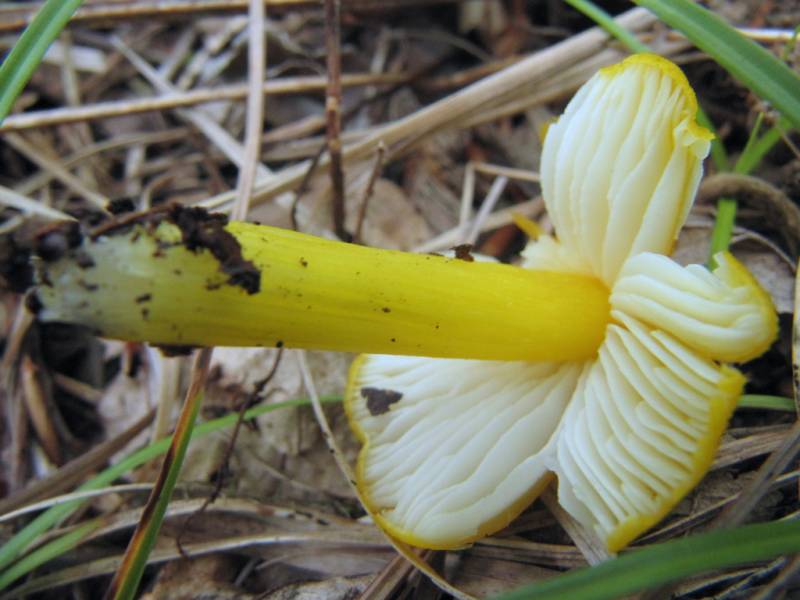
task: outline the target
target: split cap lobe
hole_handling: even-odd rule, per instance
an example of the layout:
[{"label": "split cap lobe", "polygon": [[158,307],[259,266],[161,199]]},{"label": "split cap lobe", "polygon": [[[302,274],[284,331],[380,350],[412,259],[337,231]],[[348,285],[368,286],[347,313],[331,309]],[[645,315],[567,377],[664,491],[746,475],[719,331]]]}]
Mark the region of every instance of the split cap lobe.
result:
[{"label": "split cap lobe", "polygon": [[[770,300],[743,266],[728,253],[720,254],[713,274],[701,266],[681,267],[667,257],[692,203],[712,135],[696,123],[697,102],[687,80],[675,65],[655,55],[638,55],[596,74],[575,96],[560,119],[546,132],[541,171],[543,194],[559,239],[543,236],[524,251],[525,268],[586,275],[602,281],[611,291],[611,319],[597,354],[584,360],[553,362],[494,362],[363,355],[352,366],[345,404],[352,427],[363,445],[357,467],[358,487],[373,518],[392,536],[419,546],[456,549],[502,528],[532,501],[556,475],[561,506],[615,552],[658,521],[700,480],[710,463],[745,380],[741,373],[719,361],[744,361],[761,354],[775,337],[778,322]],[[393,401],[380,404],[369,403],[377,392]]]}]

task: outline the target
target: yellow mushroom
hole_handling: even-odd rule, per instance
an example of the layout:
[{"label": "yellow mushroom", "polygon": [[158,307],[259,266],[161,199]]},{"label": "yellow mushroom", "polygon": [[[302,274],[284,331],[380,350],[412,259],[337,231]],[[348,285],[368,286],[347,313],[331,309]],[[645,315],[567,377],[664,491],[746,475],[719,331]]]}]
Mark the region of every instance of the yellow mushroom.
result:
[{"label": "yellow mushroom", "polygon": [[237,223],[181,207],[127,219],[83,235],[70,224],[41,236],[35,306],[41,320],[83,323],[107,337],[182,345],[263,345],[364,352],[353,364],[344,405],[362,446],[357,469],[358,485],[370,514],[388,533],[413,545],[456,549],[504,527],[556,477],[562,507],[616,551],[663,517],[706,472],[745,379],[725,362],[749,360],[765,351],[777,333],[777,318],[769,298],[743,266],[727,253],[719,254],[713,273],[700,266],[681,267],[666,257],[691,206],[712,135],[696,123],[697,101],[678,67],[654,55],[638,55],[602,71],[581,88],[560,119],[547,130],[541,169],[543,194],[558,237],[541,236],[525,250],[523,268],[360,247],[265,226]]}]

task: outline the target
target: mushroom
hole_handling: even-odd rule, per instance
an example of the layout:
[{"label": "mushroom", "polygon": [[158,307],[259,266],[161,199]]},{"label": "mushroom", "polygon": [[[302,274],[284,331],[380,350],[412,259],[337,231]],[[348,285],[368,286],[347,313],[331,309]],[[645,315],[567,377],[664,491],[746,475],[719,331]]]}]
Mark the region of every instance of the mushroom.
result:
[{"label": "mushroom", "polygon": [[777,333],[777,318],[769,297],[732,254],[719,253],[713,272],[698,264],[683,268],[666,257],[691,206],[712,135],[695,122],[697,103],[687,80],[675,65],[654,55],[638,55],[603,70],[584,85],[546,135],[541,170],[543,194],[559,239],[542,235],[525,249],[523,267],[367,248],[259,225],[227,222],[223,217],[179,206],[118,220],[86,234],[70,223],[45,232],[39,239],[38,284],[31,303],[41,320],[81,323],[108,337],[173,345],[264,345],[364,352],[352,366],[344,404],[353,429],[363,445],[357,464],[357,484],[369,513],[388,534],[417,546],[456,549],[506,526],[556,477],[561,505],[615,552],[656,522],[705,474],[744,383],[744,377],[726,362],[750,360],[765,351]]},{"label": "mushroom", "polygon": [[[713,273],[701,265],[680,266],[667,257],[692,204],[713,135],[696,123],[697,101],[684,75],[674,64],[656,55],[641,54],[600,71],[578,91],[561,118],[547,130],[541,164],[543,196],[559,240],[543,235],[525,248],[523,268],[593,276],[609,290],[610,318],[604,327],[603,340],[591,358],[571,361],[507,362],[362,355],[353,364],[344,403],[352,428],[363,445],[357,463],[357,485],[373,518],[390,535],[416,546],[441,549],[460,548],[507,525],[556,477],[560,505],[613,552],[620,549],[664,517],[706,473],[746,379],[726,362],[750,360],[764,352],[777,334],[777,319],[770,299],[744,267],[729,252],[718,253]],[[509,318],[523,323],[529,313],[509,314]]]}]

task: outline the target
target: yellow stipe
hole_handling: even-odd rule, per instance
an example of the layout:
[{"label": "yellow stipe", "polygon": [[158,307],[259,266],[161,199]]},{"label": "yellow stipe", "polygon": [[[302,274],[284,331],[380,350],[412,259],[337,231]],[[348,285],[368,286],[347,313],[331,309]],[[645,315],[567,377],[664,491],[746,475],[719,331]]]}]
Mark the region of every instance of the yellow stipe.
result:
[{"label": "yellow stipe", "polygon": [[701,139],[710,141],[715,137],[713,133],[695,121],[698,110],[698,104],[695,93],[681,69],[672,62],[656,54],[642,53],[632,55],[621,62],[600,69],[600,73],[608,77],[613,77],[632,67],[642,65],[656,68],[662,73],[671,79],[680,90],[686,102],[687,113],[691,116],[689,127],[692,134]]},{"label": "yellow stipe", "polygon": [[543,232],[541,227],[536,222],[521,214],[520,213],[512,212],[511,216],[514,223],[520,230],[528,236],[528,238],[535,241],[541,236]]},{"label": "yellow stipe", "polygon": [[608,549],[612,552],[618,552],[637,537],[662,520],[686,494],[694,488],[704,476],[713,462],[722,435],[735,408],[745,383],[745,378],[739,371],[730,367],[724,366],[720,368],[722,377],[715,395],[708,399],[709,413],[705,431],[691,459],[690,473],[685,481],[673,490],[669,496],[660,498],[657,508],[653,513],[636,517],[623,522],[610,534],[607,540]]},{"label": "yellow stipe", "polygon": [[243,256],[260,270],[260,291],[252,294],[231,283],[209,251],[191,252],[175,241],[180,239],[176,227],[163,223],[156,228],[141,227],[85,244],[79,254],[90,256],[95,266],[82,268],[76,255],[43,266],[43,279],[55,285],[41,285],[37,293],[43,305],[42,319],[84,323],[107,337],[163,344],[296,347],[329,350],[461,358],[521,360],[565,360],[593,356],[602,340],[609,317],[608,291],[599,280],[585,276],[532,271],[510,266],[375,249],[328,240],[270,227],[232,222],[226,228],[240,244]]},{"label": "yellow stipe", "polygon": [[350,368],[343,404],[350,426],[361,446],[356,465],[356,485],[362,504],[379,527],[392,537],[413,546],[437,550],[453,550],[466,547],[476,541],[503,529],[525,510],[546,488],[554,478],[554,473],[547,472],[529,490],[514,501],[506,508],[483,523],[476,524],[477,529],[474,535],[444,541],[440,540],[433,541],[397,525],[384,515],[386,507],[381,507],[373,500],[369,482],[365,476],[365,468],[367,457],[370,451],[370,440],[356,416],[355,403],[361,401],[359,391],[361,387],[359,374],[369,355],[360,355],[355,359]]}]

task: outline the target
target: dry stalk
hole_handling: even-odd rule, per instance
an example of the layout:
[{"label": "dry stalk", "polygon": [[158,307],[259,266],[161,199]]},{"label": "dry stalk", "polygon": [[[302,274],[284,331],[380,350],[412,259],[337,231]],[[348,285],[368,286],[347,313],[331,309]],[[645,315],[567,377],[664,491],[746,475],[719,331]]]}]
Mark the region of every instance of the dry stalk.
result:
[{"label": "dry stalk", "polygon": [[[306,532],[236,536],[189,544],[183,547],[188,557],[197,557],[226,552],[243,554],[245,550],[262,546],[322,544],[334,554],[340,554],[344,550],[353,549],[375,552],[384,551],[387,547],[386,543],[364,542],[362,531],[346,538],[340,530],[333,532]],[[20,597],[49,589],[66,585],[94,577],[113,574],[118,568],[122,560],[122,555],[114,555],[55,571],[28,581],[14,590],[16,596]],[[151,566],[182,558],[181,554],[173,546],[155,548],[148,558],[147,564]]]},{"label": "dry stalk", "polygon": [[49,207],[42,203],[29,198],[10,189],[0,186],[0,205],[4,205],[18,210],[26,214],[38,216],[50,220],[74,220],[72,217],[58,210]]},{"label": "dry stalk", "polygon": [[332,215],[334,231],[339,238],[347,241],[350,237],[345,229],[344,178],[342,167],[341,142],[340,138],[341,124],[341,55],[340,0],[325,0],[325,39],[327,54],[327,77],[325,110],[326,120],[326,139],[329,158],[329,170],[332,188]]},{"label": "dry stalk", "polygon": [[[343,149],[344,164],[370,156],[381,141],[389,147],[409,137],[421,138],[451,126],[462,123],[480,113],[493,103],[505,101],[543,82],[568,68],[585,60],[592,60],[604,47],[608,40],[608,35],[598,28],[593,28],[529,56],[503,70],[443,99],[423,108],[408,116],[379,128],[373,134],[358,142]],[[282,170],[266,183],[257,185],[253,201],[259,203],[294,188],[300,181],[308,169],[309,160]],[[653,24],[656,18],[644,9],[635,8],[617,17],[617,22],[634,31],[639,31]],[[232,195],[226,192],[201,203],[204,207],[219,209],[230,203]],[[327,157],[322,157],[319,166],[328,166]]]},{"label": "dry stalk", "polygon": [[384,144],[380,143],[378,146],[375,158],[360,205],[357,219],[357,223],[352,241],[360,244],[362,228],[364,223],[369,202],[373,194],[375,183],[379,176],[383,167],[384,157],[386,149]]},{"label": "dry stalk", "polygon": [[476,243],[488,217],[504,192],[509,180],[508,176],[502,175],[495,178],[487,195],[482,202],[478,212],[473,221],[464,243],[472,245]]},{"label": "dry stalk", "polygon": [[[0,126],[0,131],[11,131],[122,116],[149,111],[157,111],[187,107],[199,104],[227,100],[241,100],[247,96],[249,88],[245,83],[211,88],[201,88],[188,91],[173,89],[161,92],[159,96],[104,102],[79,106],[27,112],[9,116]],[[318,76],[297,76],[268,81],[263,84],[263,93],[268,96],[306,93],[324,90],[326,83],[326,77]],[[342,75],[341,82],[343,87],[355,87],[367,85],[395,85],[409,82],[410,76],[406,74],[385,74],[354,73]]]},{"label": "dry stalk", "polygon": [[[266,377],[256,383],[254,392],[241,404],[234,427],[220,463],[220,471],[224,472],[231,459],[247,410],[251,408],[261,399],[260,395],[265,387],[274,377],[280,364],[283,352],[281,347],[277,353],[272,366]],[[181,540],[183,534],[194,519],[204,513],[206,509],[218,499],[221,493],[226,478],[220,475],[217,479],[213,490],[205,499],[199,509],[189,515],[183,523],[175,541],[177,546],[183,555]]]},{"label": "dry stalk", "polygon": [[55,160],[48,156],[19,134],[15,133],[9,133],[3,137],[7,143],[54,178],[59,180],[76,194],[83,197],[100,210],[105,211],[108,200],[105,196],[87,187],[82,181],[67,170]]},{"label": "dry stalk", "polygon": [[[147,17],[162,18],[178,18],[205,13],[241,12],[247,9],[249,0],[138,0],[131,2],[109,0],[105,2],[85,3],[72,18],[73,22],[95,21],[128,20]],[[39,7],[38,3],[31,7],[17,8],[12,6],[0,9],[0,31],[5,31],[22,29],[28,24]],[[430,0],[344,0],[348,8],[383,11],[389,8],[400,8],[408,6],[429,4]],[[319,4],[318,0],[263,0],[267,6],[277,9],[318,8]],[[436,0],[440,3],[457,3],[465,0]]]},{"label": "dry stalk", "polygon": [[596,565],[613,557],[601,542],[589,531],[580,524],[562,508],[551,485],[544,491],[540,497],[544,503],[559,523],[565,530],[590,565]]},{"label": "dry stalk", "polygon": [[263,0],[250,0],[248,32],[248,88],[243,165],[240,170],[237,185],[237,199],[231,212],[231,219],[236,220],[246,220],[251,196],[258,168],[263,124],[264,98],[262,91],[266,62],[265,52],[266,52],[264,29],[265,14]]},{"label": "dry stalk", "polygon": [[[513,222],[514,213],[533,219],[539,217],[544,211],[544,205],[542,197],[534,199],[497,211],[487,217],[481,228],[482,232],[508,225]],[[415,247],[412,251],[421,253],[437,251],[450,248],[459,243],[463,232],[461,227],[457,226],[424,243]]]},{"label": "dry stalk", "polygon": [[4,514],[37,500],[72,489],[85,478],[86,473],[101,468],[111,456],[123,449],[130,441],[147,428],[153,419],[155,411],[151,410],[127,429],[113,438],[97,446],[66,464],[52,474],[30,484],[24,489],[12,495],[0,500],[0,514]]},{"label": "dry stalk", "polygon": [[[397,555],[378,572],[367,587],[363,590],[359,596],[359,600],[382,600],[393,598],[403,584],[414,571],[414,566],[401,555]],[[422,557],[426,561],[434,551],[426,550]]]}]

